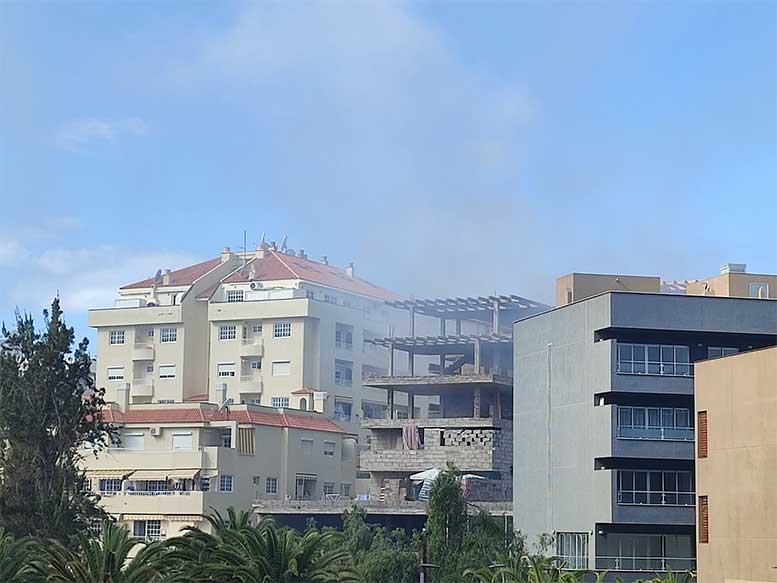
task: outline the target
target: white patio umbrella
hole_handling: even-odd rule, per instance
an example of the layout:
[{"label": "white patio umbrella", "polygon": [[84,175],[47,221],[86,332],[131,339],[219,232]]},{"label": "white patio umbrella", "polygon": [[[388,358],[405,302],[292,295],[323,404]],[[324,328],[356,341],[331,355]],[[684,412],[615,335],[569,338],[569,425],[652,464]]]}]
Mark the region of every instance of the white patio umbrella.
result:
[{"label": "white patio umbrella", "polygon": [[430,469],[411,475],[410,478],[413,481],[420,481],[433,480],[437,478],[441,472],[441,470],[434,468],[430,468]]}]

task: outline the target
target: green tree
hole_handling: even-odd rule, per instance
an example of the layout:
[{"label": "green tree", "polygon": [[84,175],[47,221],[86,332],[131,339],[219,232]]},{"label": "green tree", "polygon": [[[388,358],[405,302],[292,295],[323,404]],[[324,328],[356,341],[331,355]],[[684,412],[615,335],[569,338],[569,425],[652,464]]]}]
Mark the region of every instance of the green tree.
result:
[{"label": "green tree", "polygon": [[467,508],[460,484],[456,469],[450,465],[447,469],[439,474],[432,486],[429,496],[428,517],[426,526],[429,557],[431,563],[438,565],[437,580],[446,581],[452,579],[461,574],[461,551],[467,524]]},{"label": "green tree", "polygon": [[0,527],[0,581],[7,583],[31,583],[41,580],[40,575],[41,564],[36,558],[37,543],[29,537],[17,539]]},{"label": "green tree", "polygon": [[176,561],[178,574],[172,581],[216,581],[220,583],[307,583],[358,582],[358,577],[351,569],[349,552],[343,548],[341,535],[333,531],[322,532],[311,527],[302,534],[290,529],[277,529],[273,520],[266,518],[253,527],[250,523],[250,514],[245,512],[237,513],[230,507],[227,519],[216,513],[208,517],[213,533],[207,533],[197,528],[189,528],[184,536],[171,540],[168,545],[173,551],[170,557]]},{"label": "green tree", "polygon": [[73,352],[74,331],[65,325],[58,300],[53,301],[50,314],[44,310],[45,329],[40,333],[36,331],[32,316],[16,315],[16,329],[10,332],[3,326],[4,341],[0,347],[0,485],[0,525],[19,537],[27,534],[66,541],[104,515],[96,505],[96,497],[87,491],[84,475],[77,465],[82,446],[88,445],[97,450],[116,437],[115,429],[101,420],[100,411],[105,404],[102,391],[96,391],[90,372],[91,361],[87,351],[88,340],[84,339]]},{"label": "green tree", "polygon": [[[109,521],[103,521],[99,538],[91,538],[85,535],[78,535],[78,543],[75,548],[70,548],[55,540],[46,550],[48,564],[46,570],[48,583],[155,583],[161,580],[166,568],[163,545],[158,542],[150,543],[131,537],[127,528]],[[130,552],[137,546],[141,547],[132,559],[128,559]]]}]

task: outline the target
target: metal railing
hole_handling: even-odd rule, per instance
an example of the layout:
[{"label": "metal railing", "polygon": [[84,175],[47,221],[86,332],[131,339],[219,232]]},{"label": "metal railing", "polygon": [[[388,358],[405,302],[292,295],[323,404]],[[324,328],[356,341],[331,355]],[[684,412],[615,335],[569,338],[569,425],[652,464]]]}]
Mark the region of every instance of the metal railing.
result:
[{"label": "metal railing", "polygon": [[[618,504],[622,505],[653,506],[670,506],[691,507],[695,506],[695,492],[661,491],[633,490],[618,490]],[[645,501],[637,501],[637,498],[643,499]]]},{"label": "metal railing", "polygon": [[630,571],[666,571],[670,568],[676,572],[681,572],[696,569],[696,558],[676,557],[647,557],[625,556],[597,556],[595,560],[596,569],[604,569]]},{"label": "metal railing", "polygon": [[619,438],[628,439],[683,441],[694,441],[694,428],[686,428],[640,427],[627,427],[619,426],[617,434]]}]

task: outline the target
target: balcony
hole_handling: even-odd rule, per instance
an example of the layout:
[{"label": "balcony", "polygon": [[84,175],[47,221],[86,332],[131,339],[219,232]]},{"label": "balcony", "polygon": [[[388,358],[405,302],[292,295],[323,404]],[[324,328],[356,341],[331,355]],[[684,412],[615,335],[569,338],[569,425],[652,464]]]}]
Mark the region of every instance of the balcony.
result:
[{"label": "balcony", "polygon": [[654,428],[636,427],[629,427],[619,426],[617,434],[620,439],[650,440],[671,441],[694,441],[694,428],[668,428],[658,427]]},{"label": "balcony", "polygon": [[261,357],[263,354],[263,341],[261,337],[252,337],[242,339],[240,349],[240,356],[245,358],[252,357]]},{"label": "balcony", "polygon": [[153,360],[155,356],[155,348],[153,342],[153,338],[148,338],[148,340],[136,341],[133,346],[132,357],[132,361],[144,361]]},{"label": "balcony", "polygon": [[163,306],[120,307],[89,310],[88,315],[89,326],[94,327],[119,326],[152,325],[180,323],[182,319],[182,305]]},{"label": "balcony", "polygon": [[657,572],[666,572],[670,567],[674,573],[683,572],[696,569],[696,559],[691,557],[657,557],[621,556],[597,556],[596,559],[595,569],[599,570],[648,572],[652,575]]},{"label": "balcony", "polygon": [[152,397],[154,390],[154,382],[152,377],[145,377],[143,378],[134,378],[131,385],[131,396],[136,397]]},{"label": "balcony", "polygon": [[210,506],[215,505],[208,499],[214,497],[210,492],[194,491],[127,491],[125,492],[112,492],[102,493],[100,503],[104,510],[111,514],[164,515],[168,514],[189,515],[201,515],[207,512]]},{"label": "balcony", "polygon": [[263,381],[260,374],[256,373],[257,374],[245,374],[240,376],[240,385],[239,389],[240,393],[261,393],[263,389]]}]

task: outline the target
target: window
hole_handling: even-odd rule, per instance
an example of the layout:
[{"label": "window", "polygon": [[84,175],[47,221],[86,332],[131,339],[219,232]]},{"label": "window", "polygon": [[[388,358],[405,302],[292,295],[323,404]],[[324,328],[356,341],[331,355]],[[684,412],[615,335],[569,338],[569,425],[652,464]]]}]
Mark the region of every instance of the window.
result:
[{"label": "window", "polygon": [[352,326],[339,323],[336,323],[335,330],[335,342],[336,348],[339,348],[347,350],[352,350],[353,346],[353,328]]},{"label": "window", "polygon": [[335,484],[331,482],[324,482],[323,485],[323,492],[324,496],[333,495],[335,491]]},{"label": "window", "polygon": [[265,491],[268,494],[277,494],[277,478],[273,477],[266,478]]},{"label": "window", "polygon": [[309,299],[315,299],[315,292],[311,291],[312,290],[307,290],[306,293],[306,298]]},{"label": "window", "polygon": [[124,380],[124,367],[109,367],[107,370],[107,376],[108,380]]},{"label": "window", "polygon": [[228,290],[226,293],[226,298],[228,303],[236,302],[240,302],[244,301],[244,290]]},{"label": "window", "polygon": [[221,433],[220,439],[221,443],[221,447],[228,448],[232,448],[232,437],[231,430],[226,430]]},{"label": "window", "polygon": [[676,440],[693,440],[694,436],[690,409],[685,408],[633,407],[618,405],[618,438],[637,439]]},{"label": "window", "polygon": [[160,404],[174,404],[176,400],[172,399],[159,399],[157,402]]},{"label": "window", "polygon": [[147,337],[153,338],[154,336],[154,330],[153,328],[149,328],[147,332]]},{"label": "window", "polygon": [[556,534],[556,556],[563,562],[565,567],[571,569],[588,569],[589,544],[589,533],[567,532],[560,532]]},{"label": "window", "polygon": [[177,341],[177,328],[160,328],[160,343],[172,343]]},{"label": "window", "polygon": [[708,358],[720,357],[721,356],[726,356],[738,353],[740,349],[733,347],[714,347],[710,346],[708,349]]},{"label": "window", "polygon": [[693,374],[688,346],[670,345],[655,345],[618,343],[617,364],[617,372],[629,374],[647,374],[685,376],[689,376]]},{"label": "window", "polygon": [[233,475],[220,475],[219,480],[219,492],[233,492]]},{"label": "window", "polygon": [[289,397],[272,397],[271,402],[271,406],[274,408],[289,408]]},{"label": "window", "polygon": [[107,492],[117,492],[121,491],[121,479],[99,479],[99,486],[100,492],[106,493]]},{"label": "window", "polygon": [[144,433],[124,433],[122,436],[122,446],[124,449],[137,450],[144,450]]},{"label": "window", "polygon": [[112,330],[109,334],[109,345],[123,345],[125,342],[125,330]]},{"label": "window", "polygon": [[699,543],[705,544],[709,544],[709,519],[708,496],[699,496],[699,539]]},{"label": "window", "polygon": [[353,373],[352,374],[353,362],[341,360],[335,360],[335,384],[343,386],[351,386]]},{"label": "window", "polygon": [[236,325],[225,325],[219,327],[219,340],[236,340]]},{"label": "window", "polygon": [[348,498],[350,497],[351,493],[351,484],[349,483],[342,483],[340,486],[340,492],[343,497]]},{"label": "window", "polygon": [[310,474],[297,474],[295,482],[295,499],[311,499],[315,496],[317,476]]},{"label": "window", "polygon": [[769,287],[768,283],[758,283],[754,282],[749,284],[749,296],[752,298],[763,298],[765,299],[769,297]]},{"label": "window", "polygon": [[272,364],[272,376],[286,376],[290,375],[290,361],[274,361]]},{"label": "window", "polygon": [[211,491],[210,490],[210,478],[204,477],[200,479],[200,491],[205,492]]},{"label": "window", "polygon": [[291,329],[291,322],[276,322],[274,325],[274,334],[273,334],[275,338],[282,338],[291,337],[292,330]]},{"label": "window", "polygon": [[146,366],[146,373],[153,373],[153,365],[148,365],[150,366]]},{"label": "window", "polygon": [[327,457],[334,457],[336,450],[336,443],[334,442],[325,441],[323,444],[323,455]]},{"label": "window", "polygon": [[313,440],[303,438],[301,441],[301,448],[303,455],[308,456],[312,455],[313,449]]},{"label": "window", "polygon": [[383,404],[362,401],[362,410],[364,419],[381,419],[386,418],[387,406]]},{"label": "window", "polygon": [[261,370],[261,360],[254,360],[250,362],[250,366],[251,370],[258,371],[256,370]]},{"label": "window", "polygon": [[702,459],[708,457],[708,428],[707,411],[699,411],[697,420],[698,434],[698,458]]},{"label": "window", "polygon": [[217,373],[218,377],[235,377],[235,363],[219,363],[217,366]]},{"label": "window", "polygon": [[255,429],[251,427],[238,427],[238,452],[242,455],[255,455]]},{"label": "window", "polygon": [[139,520],[133,521],[133,535],[134,537],[146,540],[161,540],[161,520]]},{"label": "window", "polygon": [[334,405],[332,418],[335,420],[350,422],[352,413],[352,403],[348,401],[339,400],[335,400]]},{"label": "window", "polygon": [[332,296],[325,293],[324,300],[326,303],[337,304],[338,300],[336,296]]},{"label": "window", "polygon": [[627,504],[669,505],[690,506],[694,505],[694,493],[692,471],[670,471],[618,470],[618,504]]},{"label": "window", "polygon": [[172,446],[174,450],[191,450],[193,447],[192,433],[174,433],[172,436]]},{"label": "window", "polygon": [[262,332],[262,324],[261,323],[257,324],[253,324],[252,327],[252,332],[254,335],[263,333]]},{"label": "window", "polygon": [[167,480],[147,480],[145,483],[145,491],[154,492],[168,491],[168,484]]},{"label": "window", "polygon": [[176,365],[159,365],[159,379],[171,379],[176,377]]}]

